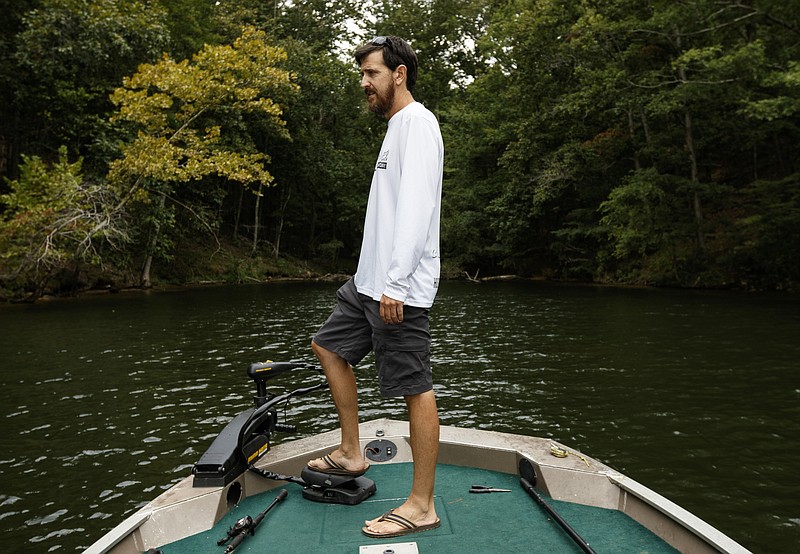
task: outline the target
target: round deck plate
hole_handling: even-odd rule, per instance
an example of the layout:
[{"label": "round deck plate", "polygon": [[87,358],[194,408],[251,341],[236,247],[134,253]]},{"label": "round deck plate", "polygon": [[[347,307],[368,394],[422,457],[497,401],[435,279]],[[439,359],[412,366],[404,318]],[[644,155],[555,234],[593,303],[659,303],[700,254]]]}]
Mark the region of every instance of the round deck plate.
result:
[{"label": "round deck plate", "polygon": [[365,455],[369,460],[377,462],[384,462],[393,459],[397,452],[396,444],[391,441],[383,439],[374,440],[367,444],[365,448]]}]

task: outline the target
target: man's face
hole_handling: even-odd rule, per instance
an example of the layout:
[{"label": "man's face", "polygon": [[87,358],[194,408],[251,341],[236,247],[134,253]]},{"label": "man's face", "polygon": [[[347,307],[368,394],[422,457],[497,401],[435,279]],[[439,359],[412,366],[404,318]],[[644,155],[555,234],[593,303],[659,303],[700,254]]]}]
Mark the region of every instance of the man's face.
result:
[{"label": "man's face", "polygon": [[371,52],[363,59],[361,65],[361,86],[366,94],[369,109],[380,116],[386,116],[390,111],[394,103],[395,95],[395,90],[393,77],[394,73],[384,63],[382,49]]}]

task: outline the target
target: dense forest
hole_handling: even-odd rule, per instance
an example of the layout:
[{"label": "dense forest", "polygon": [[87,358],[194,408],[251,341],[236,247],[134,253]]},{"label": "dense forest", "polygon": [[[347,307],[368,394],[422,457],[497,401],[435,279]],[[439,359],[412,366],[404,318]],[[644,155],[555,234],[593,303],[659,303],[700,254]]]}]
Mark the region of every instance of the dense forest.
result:
[{"label": "dense forest", "polygon": [[19,299],[97,288],[224,280],[232,282],[353,271],[357,258],[371,173],[386,124],[367,112],[351,50],[372,36],[393,34],[406,37],[418,53],[421,73],[414,96],[439,116],[446,145],[442,246],[446,276],[516,275],[595,282],[671,286],[795,290],[800,279],[800,3],[779,0],[99,0],[1,0],[0,71],[0,298]]}]

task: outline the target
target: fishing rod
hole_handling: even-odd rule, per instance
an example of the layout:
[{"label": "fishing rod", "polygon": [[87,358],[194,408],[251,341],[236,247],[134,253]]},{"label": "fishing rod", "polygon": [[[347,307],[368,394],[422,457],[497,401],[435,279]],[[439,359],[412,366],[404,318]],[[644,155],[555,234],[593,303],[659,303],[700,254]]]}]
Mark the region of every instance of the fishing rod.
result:
[{"label": "fishing rod", "polygon": [[238,547],[248,534],[253,535],[257,526],[259,525],[270,510],[280,502],[286,498],[288,494],[286,490],[281,490],[278,495],[268,507],[254,518],[247,516],[238,520],[227,532],[227,536],[219,540],[217,544],[220,546],[229,540],[231,540],[230,544],[225,548],[224,554],[230,554]]},{"label": "fishing rod", "polygon": [[525,491],[550,515],[586,554],[597,554],[595,550],[572,528],[570,524],[559,515],[544,499],[535,489],[533,485],[536,481],[536,475],[533,466],[529,460],[522,458],[519,463],[520,483]]}]

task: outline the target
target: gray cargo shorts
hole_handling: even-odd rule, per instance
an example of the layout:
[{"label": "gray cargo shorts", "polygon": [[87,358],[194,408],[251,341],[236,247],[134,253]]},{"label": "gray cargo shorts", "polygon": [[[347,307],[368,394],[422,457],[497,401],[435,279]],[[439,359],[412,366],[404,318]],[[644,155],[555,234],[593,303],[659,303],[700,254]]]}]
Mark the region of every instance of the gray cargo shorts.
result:
[{"label": "gray cargo shorts", "polygon": [[380,318],[378,301],[357,292],[352,278],[337,291],[337,306],[313,339],[316,344],[339,355],[354,367],[370,352],[374,349],[379,383],[382,396],[390,397],[416,395],[433,389],[430,356],[429,309],[404,305],[404,315],[402,323],[396,325],[384,323]]}]

